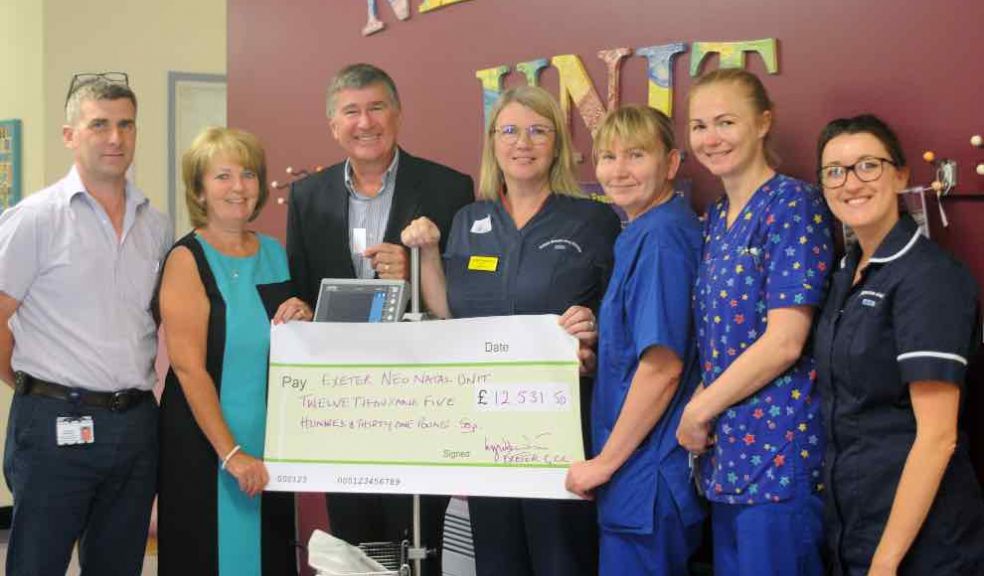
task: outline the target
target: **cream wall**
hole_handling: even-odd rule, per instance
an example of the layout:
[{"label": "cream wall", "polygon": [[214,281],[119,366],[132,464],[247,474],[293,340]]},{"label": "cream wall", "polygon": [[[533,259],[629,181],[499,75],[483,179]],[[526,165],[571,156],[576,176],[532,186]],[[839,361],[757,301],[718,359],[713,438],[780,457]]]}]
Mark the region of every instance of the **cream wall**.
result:
[{"label": "cream wall", "polygon": [[22,193],[26,194],[41,187],[44,179],[44,150],[45,119],[43,102],[44,86],[42,51],[42,4],[36,0],[1,0],[0,5],[0,19],[4,29],[0,37],[0,109],[0,120],[19,118],[22,122],[22,175]]},{"label": "cream wall", "polygon": [[73,74],[83,72],[126,71],[138,99],[138,136],[134,167],[137,184],[157,208],[167,211],[167,75],[169,71],[222,74],[226,72],[226,0],[86,0],[82,2],[67,0],[44,0],[44,6],[45,110],[47,125],[53,129],[45,144],[45,176],[47,181],[55,181],[66,173],[71,163],[71,155],[56,137],[55,131],[64,121],[63,107],[66,90]]},{"label": "cream wall", "polygon": [[[0,0],[0,20],[5,31],[0,36],[0,119],[19,118],[23,119],[23,190],[26,195],[64,176],[73,160],[60,141],[65,93],[74,72],[126,71],[139,100],[137,150],[135,164],[136,181],[158,209],[167,210],[167,75],[169,71],[222,74],[226,71],[226,0],[84,0]],[[2,450],[10,399],[9,388],[0,384],[0,455]],[[0,477],[0,506],[10,506],[10,495]]]},{"label": "cream wall", "polygon": [[[44,148],[45,118],[43,106],[42,5],[36,0],[2,0],[0,4],[0,22],[4,23],[4,32],[0,36],[0,119],[12,119],[17,118],[22,120],[22,194],[41,187],[44,177]],[[0,384],[0,456],[5,438],[7,416],[12,395],[9,386]],[[11,497],[4,481],[0,477],[0,506],[11,506]]]}]

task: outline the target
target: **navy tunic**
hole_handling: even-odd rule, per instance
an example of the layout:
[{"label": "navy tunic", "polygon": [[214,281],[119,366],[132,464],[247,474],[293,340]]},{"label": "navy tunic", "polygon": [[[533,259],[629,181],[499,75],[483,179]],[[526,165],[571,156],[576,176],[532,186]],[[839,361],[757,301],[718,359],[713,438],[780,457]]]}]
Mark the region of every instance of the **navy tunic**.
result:
[{"label": "navy tunic", "polygon": [[[521,314],[561,314],[570,306],[581,305],[596,309],[604,293],[613,263],[612,247],[621,227],[618,219],[609,206],[589,200],[551,194],[539,212],[519,231],[500,201],[482,201],[466,206],[457,213],[452,226],[445,256],[448,298],[452,316],[458,318]],[[476,258],[486,258],[481,266]]]},{"label": "navy tunic", "polygon": [[[827,532],[835,574],[865,574],[886,525],[903,468],[917,432],[909,390],[910,382],[930,380],[950,382],[962,388],[967,361],[975,341],[977,286],[966,268],[934,243],[922,236],[913,220],[905,215],[884,239],[855,286],[851,286],[861,254],[857,247],[849,252],[834,275],[830,294],[817,326],[815,348],[827,444],[824,472]],[[899,570],[900,575],[984,574],[984,504],[966,449],[966,439],[961,437],[947,468],[931,510]]]},{"label": "navy tunic", "polygon": [[[597,310],[613,267],[613,246],[621,225],[611,207],[590,200],[552,194],[534,217],[519,230],[500,201],[482,201],[463,207],[454,218],[445,254],[448,301],[452,315],[457,318],[523,314],[560,314],[573,305],[582,305]],[[469,501],[478,576],[533,573],[543,576],[597,575],[598,537],[593,504],[579,501],[471,497]],[[584,424],[590,412],[591,380],[581,378],[581,417]],[[589,446],[586,426],[582,426],[586,450]]]}]

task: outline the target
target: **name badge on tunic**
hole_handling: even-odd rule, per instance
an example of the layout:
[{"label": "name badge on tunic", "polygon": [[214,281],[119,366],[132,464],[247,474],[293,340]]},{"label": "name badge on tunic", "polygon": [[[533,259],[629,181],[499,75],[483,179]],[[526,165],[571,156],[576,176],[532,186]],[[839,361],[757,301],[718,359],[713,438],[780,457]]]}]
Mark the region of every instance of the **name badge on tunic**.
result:
[{"label": "name badge on tunic", "polygon": [[56,431],[57,445],[60,446],[86,444],[90,444],[94,443],[94,424],[91,416],[82,416],[80,417],[58,417],[56,420]]},{"label": "name badge on tunic", "polygon": [[496,272],[498,261],[498,257],[492,256],[471,256],[468,263],[468,269],[471,270],[489,272]]},{"label": "name badge on tunic", "polygon": [[491,232],[492,228],[491,215],[489,215],[484,218],[477,220],[473,221],[471,229],[471,233],[476,234],[483,234]]}]

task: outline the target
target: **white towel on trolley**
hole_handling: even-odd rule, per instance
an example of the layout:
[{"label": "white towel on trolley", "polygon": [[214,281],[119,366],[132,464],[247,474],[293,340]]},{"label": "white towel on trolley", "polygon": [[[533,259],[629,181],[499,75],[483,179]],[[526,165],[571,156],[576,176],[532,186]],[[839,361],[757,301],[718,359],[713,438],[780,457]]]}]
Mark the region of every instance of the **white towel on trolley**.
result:
[{"label": "white towel on trolley", "polygon": [[319,576],[378,576],[393,574],[393,572],[368,556],[359,548],[320,530],[315,530],[310,537],[308,544],[308,560],[310,567],[314,568]]}]

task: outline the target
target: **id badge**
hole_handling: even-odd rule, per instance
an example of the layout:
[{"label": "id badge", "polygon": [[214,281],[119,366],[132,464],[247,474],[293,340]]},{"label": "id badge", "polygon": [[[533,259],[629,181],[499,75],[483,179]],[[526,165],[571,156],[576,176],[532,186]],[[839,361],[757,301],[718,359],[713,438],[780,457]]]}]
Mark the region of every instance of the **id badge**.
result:
[{"label": "id badge", "polygon": [[65,416],[56,418],[56,430],[57,446],[93,444],[94,442],[94,424],[91,416]]}]

